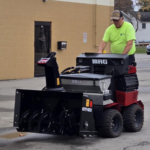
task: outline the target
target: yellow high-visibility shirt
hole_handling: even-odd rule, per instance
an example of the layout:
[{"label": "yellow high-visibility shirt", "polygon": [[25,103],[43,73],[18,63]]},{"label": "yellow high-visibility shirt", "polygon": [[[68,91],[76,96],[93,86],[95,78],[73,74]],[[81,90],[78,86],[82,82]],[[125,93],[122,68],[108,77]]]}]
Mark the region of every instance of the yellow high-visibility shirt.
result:
[{"label": "yellow high-visibility shirt", "polygon": [[119,28],[116,28],[114,24],[108,27],[105,32],[103,39],[103,41],[108,42],[110,41],[111,45],[111,52],[114,53],[122,54],[128,41],[133,40],[133,45],[128,54],[129,55],[130,55],[134,54],[136,50],[135,43],[134,41],[136,40],[135,34],[135,30],[132,24],[124,21],[123,25]]}]

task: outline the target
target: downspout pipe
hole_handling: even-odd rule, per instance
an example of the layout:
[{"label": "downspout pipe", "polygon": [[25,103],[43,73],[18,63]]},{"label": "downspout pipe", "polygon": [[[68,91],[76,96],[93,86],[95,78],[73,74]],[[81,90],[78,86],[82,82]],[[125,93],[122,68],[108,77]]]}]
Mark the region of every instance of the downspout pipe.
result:
[{"label": "downspout pipe", "polygon": [[95,7],[94,11],[95,9],[94,14],[94,19],[95,17],[94,22],[94,30],[95,42],[94,47],[99,47],[99,45],[97,45],[97,0],[94,0],[95,6]]}]

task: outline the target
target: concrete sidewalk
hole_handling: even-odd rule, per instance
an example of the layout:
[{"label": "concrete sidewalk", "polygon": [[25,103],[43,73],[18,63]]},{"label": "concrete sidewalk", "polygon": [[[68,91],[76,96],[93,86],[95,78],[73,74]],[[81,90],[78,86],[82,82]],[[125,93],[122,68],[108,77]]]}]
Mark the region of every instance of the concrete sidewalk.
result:
[{"label": "concrete sidewalk", "polygon": [[15,98],[15,93],[16,89],[26,89],[41,90],[45,85],[45,78],[43,77],[39,77],[41,78],[32,78],[28,79],[16,80],[0,81],[0,128],[7,127],[12,127],[13,125],[14,106]]}]

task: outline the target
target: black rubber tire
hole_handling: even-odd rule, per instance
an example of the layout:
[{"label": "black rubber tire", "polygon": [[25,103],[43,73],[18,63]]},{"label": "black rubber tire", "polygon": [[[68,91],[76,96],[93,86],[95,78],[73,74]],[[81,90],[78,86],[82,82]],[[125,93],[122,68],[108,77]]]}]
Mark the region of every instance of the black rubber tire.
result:
[{"label": "black rubber tire", "polygon": [[131,132],[135,132],[140,131],[143,126],[144,120],[144,113],[142,109],[139,105],[135,104],[132,104],[132,105],[125,108],[123,112],[123,126],[125,130]]},{"label": "black rubber tire", "polygon": [[122,116],[118,110],[113,109],[109,109],[105,111],[104,110],[103,119],[103,124],[101,129],[100,127],[100,132],[99,130],[101,136],[105,137],[109,137],[112,138],[120,136],[121,133],[123,128],[123,123]]}]

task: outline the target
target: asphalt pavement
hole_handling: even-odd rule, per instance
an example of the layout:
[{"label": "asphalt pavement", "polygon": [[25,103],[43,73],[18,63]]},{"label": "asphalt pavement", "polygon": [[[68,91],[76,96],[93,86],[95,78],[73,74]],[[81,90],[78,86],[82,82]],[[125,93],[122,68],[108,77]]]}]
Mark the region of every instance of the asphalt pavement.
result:
[{"label": "asphalt pavement", "polygon": [[144,114],[145,120],[143,128],[140,132],[132,133],[127,132],[123,131],[121,135],[117,138],[107,138],[97,137],[90,139],[82,139],[78,137],[60,136],[49,135],[29,133],[20,133],[16,132],[16,130],[13,126],[14,105],[15,99],[15,93],[16,89],[28,89],[41,90],[45,85],[45,77],[26,79],[18,80],[14,80],[0,81],[0,150],[63,150],[120,150],[150,150],[150,125],[149,127],[150,121],[150,56],[145,54],[136,54],[137,69],[137,73],[139,80],[139,95],[138,99],[144,103]]}]

